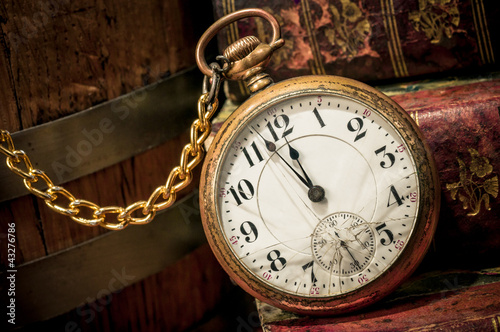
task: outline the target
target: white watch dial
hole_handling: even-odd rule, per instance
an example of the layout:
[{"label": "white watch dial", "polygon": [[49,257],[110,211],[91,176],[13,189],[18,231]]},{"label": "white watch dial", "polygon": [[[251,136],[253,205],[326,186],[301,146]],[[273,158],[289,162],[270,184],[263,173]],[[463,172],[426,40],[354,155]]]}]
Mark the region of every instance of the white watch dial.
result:
[{"label": "white watch dial", "polygon": [[263,110],[237,133],[218,171],[218,218],[226,240],[234,253],[249,271],[271,286],[287,293],[310,297],[332,296],[353,291],[377,278],[395,262],[408,240],[417,219],[419,190],[416,167],[404,141],[391,124],[375,110],[348,98],[334,95],[307,95],[291,97]]}]

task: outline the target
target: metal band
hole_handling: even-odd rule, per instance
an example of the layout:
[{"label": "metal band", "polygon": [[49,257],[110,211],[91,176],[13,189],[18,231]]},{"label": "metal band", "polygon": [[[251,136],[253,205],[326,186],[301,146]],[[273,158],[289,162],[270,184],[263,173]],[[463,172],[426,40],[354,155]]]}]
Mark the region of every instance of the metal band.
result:
[{"label": "metal band", "polygon": [[[160,144],[178,135],[188,128],[197,115],[196,110],[197,101],[201,93],[203,76],[194,66],[193,68],[105,103],[57,120],[11,134],[16,146],[29,154],[34,163],[34,167],[45,171],[56,185],[81,177],[122,161]],[[28,194],[21,180],[6,167],[0,167],[0,188],[9,188],[0,191],[0,202]]]},{"label": "metal band", "polygon": [[[128,228],[118,232],[110,232],[67,250],[16,267],[15,271],[8,270],[0,275],[3,280],[14,274],[15,278],[16,326],[21,326],[48,319],[72,310],[77,310],[78,314],[82,313],[82,305],[102,297],[101,301],[105,302],[123,288],[161,271],[206,242],[201,222],[198,201],[198,191],[192,193],[168,209],[156,216],[156,222],[140,227]],[[7,294],[6,288],[3,294]]]}]

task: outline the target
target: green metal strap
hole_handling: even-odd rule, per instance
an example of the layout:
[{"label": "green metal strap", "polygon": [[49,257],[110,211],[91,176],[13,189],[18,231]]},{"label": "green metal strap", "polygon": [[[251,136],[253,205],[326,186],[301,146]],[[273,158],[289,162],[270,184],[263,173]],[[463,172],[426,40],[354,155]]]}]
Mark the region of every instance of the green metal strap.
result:
[{"label": "green metal strap", "polygon": [[[197,102],[201,92],[203,76],[197,68],[193,68],[118,98],[66,117],[21,131],[12,134],[16,148],[25,151],[33,162],[33,166],[46,172],[55,184],[65,183],[130,158],[148,149],[155,147],[189,129],[192,122],[197,116]],[[0,169],[0,202],[28,194],[22,180],[3,165]]]}]

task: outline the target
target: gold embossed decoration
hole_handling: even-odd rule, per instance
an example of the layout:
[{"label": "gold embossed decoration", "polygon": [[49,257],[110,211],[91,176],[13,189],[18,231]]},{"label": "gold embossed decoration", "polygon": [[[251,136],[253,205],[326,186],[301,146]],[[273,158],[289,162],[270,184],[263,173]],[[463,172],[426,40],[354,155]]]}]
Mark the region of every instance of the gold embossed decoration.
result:
[{"label": "gold embossed decoration", "polygon": [[368,39],[371,34],[371,27],[368,20],[357,5],[349,0],[341,0],[341,8],[337,8],[334,4],[330,4],[329,8],[332,14],[333,27],[325,30],[325,34],[332,45],[337,45],[348,58],[355,57],[361,50],[367,46]]},{"label": "gold embossed decoration", "polygon": [[419,0],[419,11],[414,11],[409,13],[409,18],[415,30],[424,32],[427,38],[434,44],[438,44],[445,38],[451,38],[459,24],[460,20],[460,15],[456,0]]},{"label": "gold embossed decoration", "polygon": [[457,160],[459,167],[459,172],[460,181],[454,183],[446,184],[446,188],[451,192],[451,196],[453,200],[459,199],[462,203],[465,210],[472,210],[466,215],[474,216],[480,213],[482,201],[487,210],[491,210],[490,203],[490,195],[493,199],[498,197],[499,183],[497,175],[492,175],[493,167],[488,159],[479,155],[478,151],[472,148],[468,148],[471,158],[469,168],[464,161],[459,158]]}]

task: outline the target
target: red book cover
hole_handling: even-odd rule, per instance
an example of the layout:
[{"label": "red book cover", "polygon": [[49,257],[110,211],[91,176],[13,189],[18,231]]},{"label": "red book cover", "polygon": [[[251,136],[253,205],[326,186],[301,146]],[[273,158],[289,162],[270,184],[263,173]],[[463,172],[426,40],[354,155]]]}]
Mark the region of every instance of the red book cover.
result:
[{"label": "red book cover", "polygon": [[500,168],[500,79],[495,79],[482,82],[402,94],[391,97],[398,103],[414,118],[422,131],[433,153],[439,173],[442,195],[441,211],[433,248],[427,258],[442,268],[443,264],[455,268],[473,268],[498,266],[500,254],[500,206],[498,197]]},{"label": "red book cover", "polygon": [[[314,332],[319,331],[498,331],[500,327],[500,304],[498,300],[500,293],[500,282],[498,282],[498,272],[482,272],[463,272],[426,275],[409,283],[388,298],[359,312],[329,317],[311,317],[296,315],[276,308],[262,302],[258,301],[257,306],[263,329],[265,332],[294,331]],[[482,280],[468,284],[466,280]],[[488,280],[483,280],[486,274],[490,275]]]}]

